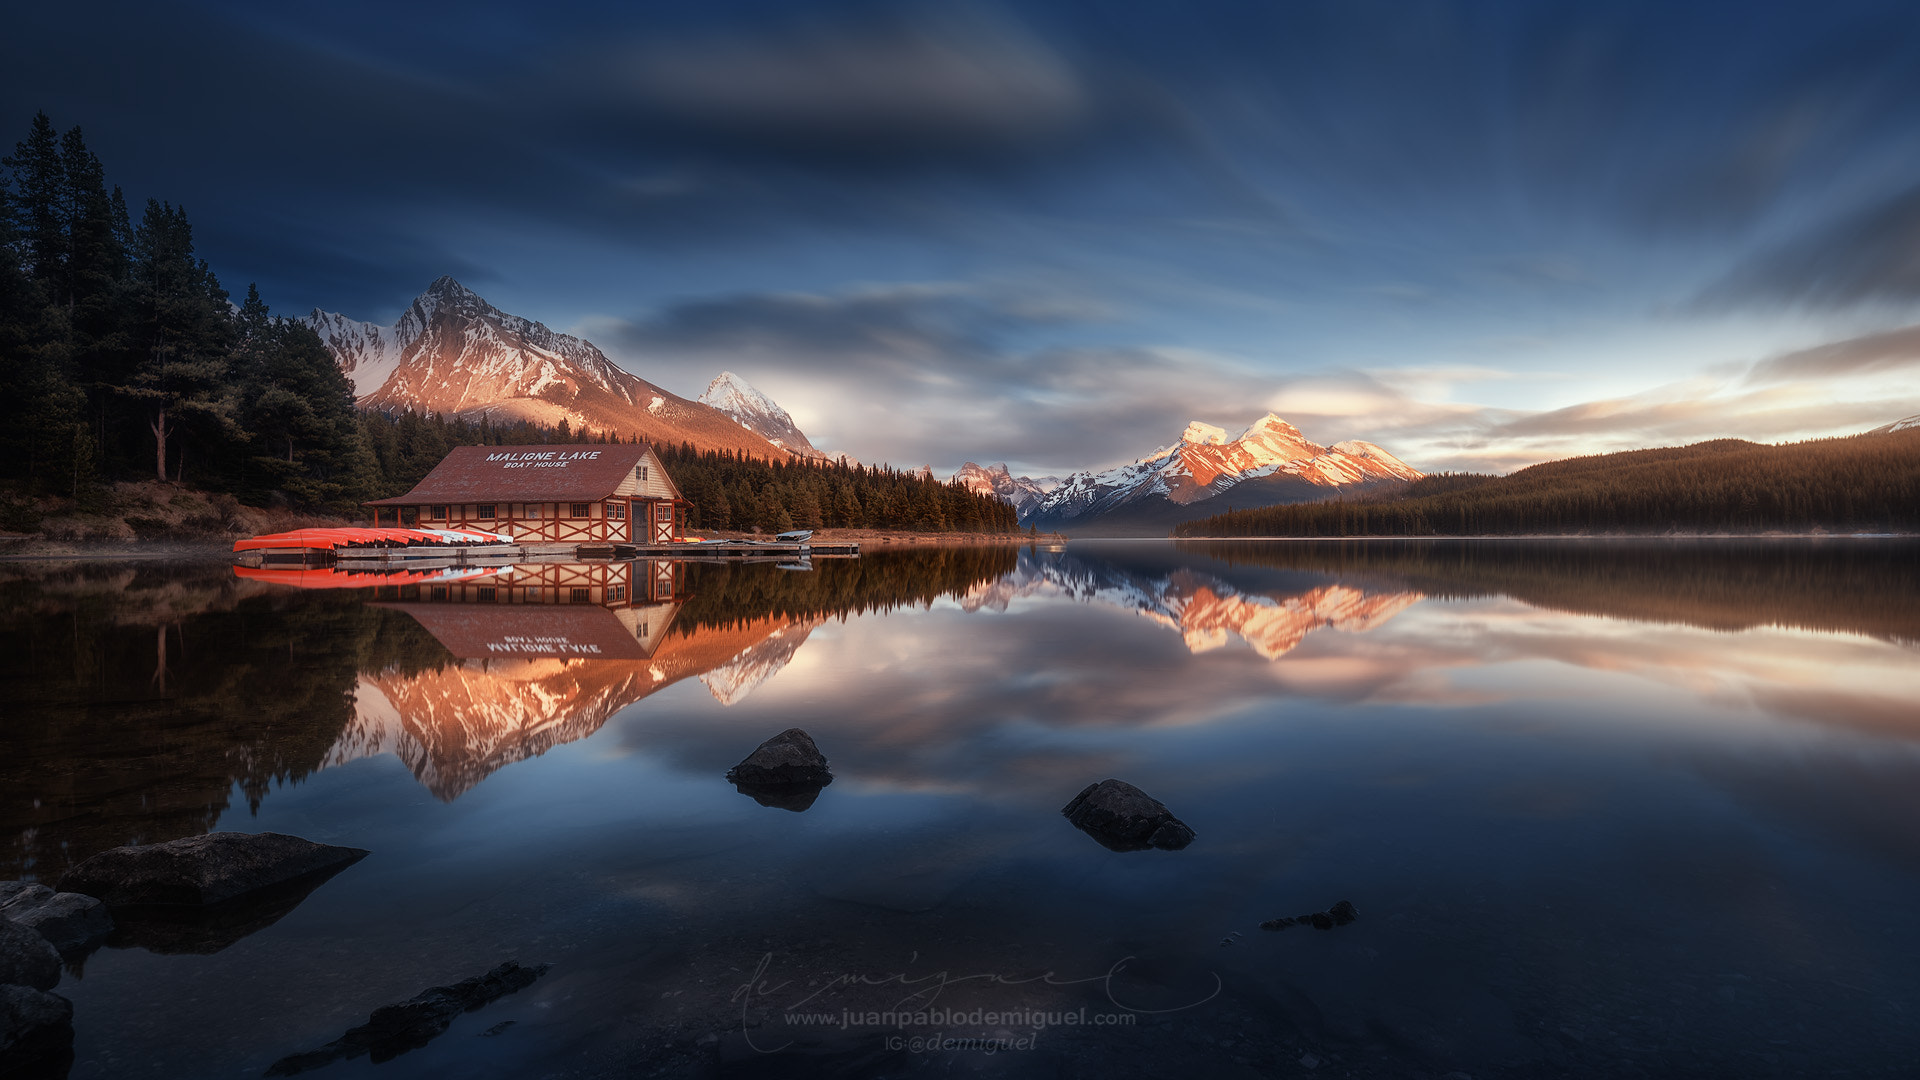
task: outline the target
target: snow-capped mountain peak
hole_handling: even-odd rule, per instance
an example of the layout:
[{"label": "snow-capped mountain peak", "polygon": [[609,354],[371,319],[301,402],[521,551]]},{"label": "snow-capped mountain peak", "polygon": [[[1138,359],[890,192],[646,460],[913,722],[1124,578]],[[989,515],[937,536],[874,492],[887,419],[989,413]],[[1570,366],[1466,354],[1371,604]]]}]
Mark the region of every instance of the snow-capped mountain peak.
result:
[{"label": "snow-capped mountain peak", "polygon": [[1229,440],[1224,428],[1195,420],[1183,431],[1180,440],[1126,466],[1101,472],[1075,473],[1022,516],[1044,520],[1049,527],[1071,529],[1078,523],[1119,514],[1150,532],[1180,520],[1204,515],[1205,510],[1181,510],[1235,488],[1252,499],[1235,503],[1247,507],[1317,497],[1327,490],[1392,480],[1415,480],[1423,474],[1371,443],[1354,440],[1327,447],[1309,441],[1293,424],[1270,412]]},{"label": "snow-capped mountain peak", "polygon": [[708,386],[698,401],[727,415],[743,427],[758,434],[775,445],[802,455],[825,458],[824,454],[815,449],[788,412],[742,377],[730,371],[722,371]]},{"label": "snow-capped mountain peak", "polygon": [[1191,445],[1221,445],[1228,441],[1225,429],[1194,419],[1181,435],[1181,442]]},{"label": "snow-capped mountain peak", "polygon": [[968,462],[951,477],[976,494],[995,495],[1011,503],[1023,518],[1027,511],[1061,483],[1058,477],[1014,477],[1005,462],[983,467],[973,462]]},{"label": "snow-capped mountain peak", "polygon": [[702,448],[735,450],[758,458],[785,457],[781,449],[708,406],[676,396],[618,366],[589,341],[554,331],[542,323],[502,311],[451,277],[442,276],[413,300],[393,327],[382,327],[316,309],[305,321],[315,329],[353,383],[362,408],[538,422],[552,426],[561,423],[657,441],[686,442]]},{"label": "snow-capped mountain peak", "polygon": [[385,383],[400,363],[405,342],[400,340],[397,329],[351,319],[342,315],[326,312],[316,308],[305,320],[317,333],[333,354],[338,364],[353,384],[355,397],[363,397],[372,393]]}]

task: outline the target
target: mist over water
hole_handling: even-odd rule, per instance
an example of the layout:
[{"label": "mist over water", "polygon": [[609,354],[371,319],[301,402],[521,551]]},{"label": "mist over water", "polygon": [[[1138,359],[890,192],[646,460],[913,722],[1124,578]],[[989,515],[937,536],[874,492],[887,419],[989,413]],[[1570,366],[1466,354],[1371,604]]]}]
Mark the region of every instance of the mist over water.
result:
[{"label": "mist over water", "polygon": [[[1919,1050],[1920,942],[1909,915],[1920,895],[1920,553],[1909,540],[1726,542],[1094,542],[1014,549],[885,552],[811,567],[632,563],[569,568],[587,592],[528,598],[562,570],[532,567],[464,582],[308,589],[237,577],[223,564],[1,565],[0,876],[46,880],[103,848],[221,830],[278,831],[373,851],[291,907],[208,952],[112,945],[73,963],[58,992],[75,1001],[76,1077],[254,1075],[364,1023],[374,1009],[515,960],[552,969],[391,1061],[339,1061],[329,1076],[898,1075],[955,1069],[1021,1076],[1348,1073],[1360,1076],[1902,1074]],[[1110,851],[1059,814],[1083,787],[1113,776],[1159,800],[1197,835],[1183,851]],[[722,776],[766,738],[803,727],[830,761],[834,780],[799,811],[746,797]],[[1359,912],[1350,925],[1259,929],[1345,900]],[[894,1044],[933,1035],[1031,1039],[1017,1050]]]}]

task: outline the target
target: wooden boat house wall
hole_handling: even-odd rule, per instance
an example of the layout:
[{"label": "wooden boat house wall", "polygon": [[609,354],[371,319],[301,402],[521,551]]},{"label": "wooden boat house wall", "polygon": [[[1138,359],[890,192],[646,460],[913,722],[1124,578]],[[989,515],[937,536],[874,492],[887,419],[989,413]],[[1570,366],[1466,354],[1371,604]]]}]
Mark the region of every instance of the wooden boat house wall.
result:
[{"label": "wooden boat house wall", "polygon": [[375,525],[439,528],[471,528],[508,534],[523,542],[660,544],[675,542],[683,533],[687,502],[649,445],[557,445],[456,447],[421,482],[405,495],[369,502]]}]

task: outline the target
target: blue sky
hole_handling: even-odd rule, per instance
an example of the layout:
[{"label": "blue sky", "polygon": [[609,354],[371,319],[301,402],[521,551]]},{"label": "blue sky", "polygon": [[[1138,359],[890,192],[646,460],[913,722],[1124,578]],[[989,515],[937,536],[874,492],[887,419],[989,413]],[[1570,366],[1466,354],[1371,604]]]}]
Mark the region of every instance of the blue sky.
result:
[{"label": "blue sky", "polygon": [[83,129],[117,184],[188,207],[203,254],[232,289],[254,280],[277,312],[323,308],[385,323],[443,272],[509,310],[585,336],[635,372],[688,397],[730,367],[785,404],[820,446],[902,464],[1005,460],[1033,474],[1109,465],[1169,442],[1190,418],[1236,427],[1272,408],[1320,441],[1367,437],[1423,468],[1499,469],[1579,453],[1734,436],[1771,441],[1856,431],[1920,411],[1920,115],[1920,10],[1908,4],[882,4],[720,3],[695,5],[209,4],[21,11],[0,51],[0,101],[22,135],[35,109]]}]

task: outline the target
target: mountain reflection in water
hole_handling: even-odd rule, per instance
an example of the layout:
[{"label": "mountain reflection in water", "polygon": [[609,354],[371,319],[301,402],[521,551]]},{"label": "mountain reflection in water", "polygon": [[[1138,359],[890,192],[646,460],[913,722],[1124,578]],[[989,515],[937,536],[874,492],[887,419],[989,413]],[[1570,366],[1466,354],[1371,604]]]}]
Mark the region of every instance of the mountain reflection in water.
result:
[{"label": "mountain reflection in water", "polygon": [[[1195,655],[1239,641],[1268,661],[1285,657],[1317,630],[1359,634],[1378,629],[1423,600],[1505,595],[1537,608],[1724,629],[1771,625],[1866,634],[1897,642],[1920,641],[1920,571],[1902,544],[1330,542],[1268,544],[1194,541],[1177,544],[1081,544],[1065,550],[920,549],[821,562],[804,575],[764,566],[670,563],[535,564],[484,573],[330,575],[324,591],[294,590],[210,565],[10,567],[5,578],[8,696],[19,704],[7,726],[4,876],[53,877],[77,859],[117,843],[167,840],[212,829],[235,789],[254,807],[275,787],[369,755],[395,754],[438,799],[453,800],[502,767],[596,733],[615,713],[687,678],[698,678],[721,705],[735,705],[788,664],[823,620],[949,598],[966,612],[1003,612],[1024,600],[1063,599],[1129,611],[1177,633]],[[1914,728],[1906,704],[1864,692],[1837,697],[1782,685],[1755,691],[1778,710],[1877,729]],[[1395,695],[1425,668],[1469,662],[1437,648],[1420,657],[1403,653],[1366,675],[1351,664],[1335,694]],[[1574,658],[1576,663],[1628,664],[1633,641],[1613,656]],[[1553,650],[1551,640],[1502,645],[1506,649]]]},{"label": "mountain reflection in water", "polygon": [[[254,808],[276,787],[368,754],[393,753],[438,797],[451,800],[500,767],[596,732],[611,714],[689,676],[699,677],[724,705],[741,700],[786,662],[821,620],[959,595],[1012,569],[1012,550],[918,551],[891,558],[824,562],[811,574],[786,573],[769,566],[687,566],[663,560],[623,564],[533,565],[509,574],[308,575],[300,588],[220,563],[14,564],[0,568],[0,687],[13,705],[1,729],[0,878],[54,879],[72,864],[110,846],[170,840],[214,829],[236,791]],[[527,588],[544,588],[546,604],[524,604]]]},{"label": "mountain reflection in water", "polygon": [[[499,1039],[438,1039],[394,1075],[526,1076],[564,1059],[586,1076],[688,1064],[707,1033],[738,1040],[743,1016],[729,992],[770,953],[779,979],[934,970],[1095,974],[1131,955],[1125,1001],[1210,1002],[1134,1032],[1047,1030],[1040,1054],[994,1060],[1013,1075],[1146,1074],[1289,1069],[1307,1054],[1357,1075],[1613,1075],[1630,1052],[1675,1073],[1810,1075],[1825,1066],[1911,1062],[1920,1031],[1897,1007],[1920,993],[1909,914],[1920,893],[1920,579],[1910,541],[1086,543],[1061,548],[884,550],[794,573],[770,565],[651,562],[514,566],[485,575],[281,583],[214,565],[0,566],[0,832],[9,876],[49,877],[104,846],[231,828],[295,832],[372,849],[366,862],[238,945],[205,957],[99,954],[69,987],[82,1015],[77,1076],[240,1075],[339,1034],[340,1020],[514,957],[555,964],[540,985],[459,1024],[513,1028]],[[1086,841],[1058,811],[1077,791],[1108,776],[1135,784],[1199,834],[1183,851],[1116,853]],[[742,799],[722,775],[762,740],[792,726],[814,737],[837,779],[817,802]],[[823,1073],[899,1074],[864,1030],[818,1034]],[[1026,984],[954,992],[984,1006],[1103,1007],[1073,989]],[[1260,923],[1339,900],[1363,913],[1336,933],[1259,934]],[[181,1034],[239,1014],[259,1019],[216,1045]]]}]

